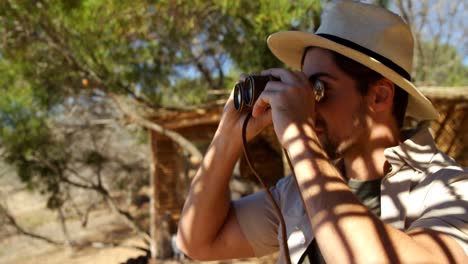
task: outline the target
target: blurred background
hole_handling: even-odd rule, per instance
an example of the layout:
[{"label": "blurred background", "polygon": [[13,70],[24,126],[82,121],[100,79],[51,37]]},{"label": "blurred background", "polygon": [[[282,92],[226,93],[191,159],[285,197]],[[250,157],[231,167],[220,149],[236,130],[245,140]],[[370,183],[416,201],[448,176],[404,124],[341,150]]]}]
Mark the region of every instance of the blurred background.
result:
[{"label": "blurred background", "polygon": [[[304,30],[312,32],[319,26],[321,9],[329,1],[307,0],[286,1],[180,0],[114,0],[0,0],[0,263],[168,263],[189,262],[173,244],[179,216],[190,181],[215,130],[227,96],[241,72],[253,72],[272,67],[285,67],[268,51],[265,40],[269,34],[281,30]],[[439,147],[464,165],[468,166],[467,142],[468,120],[468,18],[467,0],[381,0],[368,2],[387,7],[401,16],[411,25],[415,40],[413,80],[442,113],[440,119],[429,124]],[[271,185],[288,171],[272,130],[268,129],[251,143],[256,165]],[[231,184],[232,197],[236,199],[259,189],[242,157],[236,167]],[[237,260],[233,262],[275,263],[274,256],[259,260]],[[408,120],[407,125],[416,125]]]}]

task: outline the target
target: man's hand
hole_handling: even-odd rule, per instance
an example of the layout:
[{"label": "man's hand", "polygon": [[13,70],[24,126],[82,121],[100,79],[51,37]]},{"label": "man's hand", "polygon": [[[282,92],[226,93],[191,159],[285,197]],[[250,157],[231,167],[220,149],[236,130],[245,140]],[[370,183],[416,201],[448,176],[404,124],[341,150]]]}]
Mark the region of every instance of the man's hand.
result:
[{"label": "man's hand", "polygon": [[[240,146],[241,142],[241,136],[242,126],[248,112],[240,112],[235,109],[234,104],[234,89],[233,89],[224,107],[224,111],[216,134],[218,136],[227,136],[237,144]],[[257,135],[265,128],[272,123],[271,118],[271,113],[269,109],[266,109],[263,114],[256,117],[251,118],[248,125],[247,130],[247,139],[248,141]],[[249,75],[243,73],[240,77],[238,82],[243,82]]]},{"label": "man's hand", "polygon": [[283,146],[285,146],[290,143],[296,138],[302,136],[315,136],[314,128],[315,116],[315,96],[314,91],[308,79],[303,72],[297,71],[292,71],[276,68],[262,71],[261,75],[271,75],[280,79],[282,81],[271,81],[266,85],[265,89],[259,97],[253,108],[253,116],[256,120],[265,118],[264,116],[270,115],[278,138]]}]

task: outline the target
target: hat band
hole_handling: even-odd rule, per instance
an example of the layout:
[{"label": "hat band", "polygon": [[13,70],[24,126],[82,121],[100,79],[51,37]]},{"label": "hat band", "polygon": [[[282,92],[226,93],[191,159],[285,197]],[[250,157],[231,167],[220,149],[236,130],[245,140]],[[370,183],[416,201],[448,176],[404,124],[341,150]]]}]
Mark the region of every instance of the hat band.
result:
[{"label": "hat band", "polygon": [[319,33],[315,35],[317,35],[330,40],[337,43],[365,54],[377,60],[383,64],[396,72],[409,81],[412,79],[409,73],[401,67],[389,59],[375,52],[346,39],[332,35],[323,33]]}]

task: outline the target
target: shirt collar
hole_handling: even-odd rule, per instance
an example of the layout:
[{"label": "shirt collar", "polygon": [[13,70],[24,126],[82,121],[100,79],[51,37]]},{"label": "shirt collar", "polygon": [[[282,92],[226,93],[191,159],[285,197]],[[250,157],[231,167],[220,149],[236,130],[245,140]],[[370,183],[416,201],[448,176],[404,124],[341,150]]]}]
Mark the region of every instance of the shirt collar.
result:
[{"label": "shirt collar", "polygon": [[409,131],[413,135],[406,139],[404,142],[397,146],[385,149],[384,154],[387,160],[392,165],[392,174],[400,170],[402,166],[406,164],[415,170],[422,172],[426,171],[431,163],[434,157],[438,152],[438,150],[431,134],[427,128],[422,128],[420,129]]}]

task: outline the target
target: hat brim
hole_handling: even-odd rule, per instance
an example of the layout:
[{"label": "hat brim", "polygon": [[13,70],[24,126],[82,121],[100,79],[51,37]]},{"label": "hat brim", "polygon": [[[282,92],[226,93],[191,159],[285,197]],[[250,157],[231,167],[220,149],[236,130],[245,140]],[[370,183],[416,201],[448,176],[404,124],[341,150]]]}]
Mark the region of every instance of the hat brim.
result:
[{"label": "hat brim", "polygon": [[406,112],[406,115],[411,116],[419,120],[431,120],[439,118],[439,114],[430,101],[409,81],[394,71],[377,60],[365,54],[317,35],[309,33],[297,31],[285,31],[275,33],[269,36],[267,42],[270,49],[275,56],[287,65],[297,70],[301,70],[301,61],[305,48],[312,46],[328,49],[334,51],[360,63],[377,72],[403,89],[410,95]]}]

